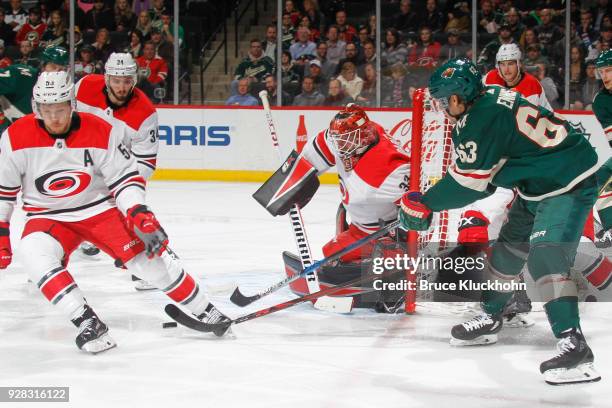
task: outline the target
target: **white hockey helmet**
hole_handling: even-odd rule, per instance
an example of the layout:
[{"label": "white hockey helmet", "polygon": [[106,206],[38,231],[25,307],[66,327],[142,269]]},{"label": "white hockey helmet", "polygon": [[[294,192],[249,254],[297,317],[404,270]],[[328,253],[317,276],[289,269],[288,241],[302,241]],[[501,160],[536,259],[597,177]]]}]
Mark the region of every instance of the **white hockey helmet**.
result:
[{"label": "white hockey helmet", "polygon": [[130,53],[112,53],[105,64],[105,78],[106,86],[109,87],[109,76],[132,77],[133,82],[133,86],[135,86],[137,81],[137,65]]},{"label": "white hockey helmet", "polygon": [[510,44],[505,44],[500,47],[496,55],[496,65],[498,68],[501,61],[507,61],[516,60],[519,68],[521,64],[522,54],[520,49],[517,44],[512,43]]},{"label": "white hockey helmet", "polygon": [[40,114],[38,108],[38,104],[54,104],[69,101],[73,110],[75,109],[74,86],[69,73],[65,71],[60,71],[56,72],[41,72],[33,89],[33,95],[32,104],[33,110],[40,119]]}]

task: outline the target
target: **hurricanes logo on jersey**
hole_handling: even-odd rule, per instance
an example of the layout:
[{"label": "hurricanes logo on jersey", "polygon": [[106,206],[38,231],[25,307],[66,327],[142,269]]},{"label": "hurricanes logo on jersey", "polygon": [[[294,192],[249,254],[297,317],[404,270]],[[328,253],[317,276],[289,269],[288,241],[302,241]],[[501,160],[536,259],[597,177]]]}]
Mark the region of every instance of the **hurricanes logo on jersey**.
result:
[{"label": "hurricanes logo on jersey", "polygon": [[341,195],[341,199],[344,204],[347,205],[349,204],[349,194],[347,189],[342,178],[340,176],[339,181],[339,186]]},{"label": "hurricanes logo on jersey", "polygon": [[53,198],[64,198],[74,196],[82,192],[90,185],[91,177],[89,174],[82,171],[76,170],[63,169],[50,172],[39,177],[35,181],[35,185],[39,193],[45,196]]}]

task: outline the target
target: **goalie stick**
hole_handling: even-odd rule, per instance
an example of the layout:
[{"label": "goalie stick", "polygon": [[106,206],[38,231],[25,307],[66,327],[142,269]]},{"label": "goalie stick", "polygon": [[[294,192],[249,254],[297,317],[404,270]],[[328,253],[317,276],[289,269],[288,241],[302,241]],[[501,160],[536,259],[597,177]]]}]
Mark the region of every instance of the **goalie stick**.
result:
[{"label": "goalie stick", "polygon": [[250,296],[246,296],[241,293],[238,286],[232,295],[230,300],[239,306],[243,307],[306,275],[333,261],[337,260],[346,254],[356,249],[369,242],[377,239],[385,235],[390,231],[399,225],[399,221],[394,221],[372,234],[362,238],[356,241],[344,248],[325,258],[315,262],[301,271],[300,273],[276,283],[258,294]]},{"label": "goalie stick", "polygon": [[[310,247],[305,230],[302,216],[298,204],[293,204],[289,212],[289,217],[291,222],[292,230],[302,265],[303,269],[306,269],[313,264]],[[330,298],[332,297],[324,297],[319,299],[313,304],[316,309],[341,313],[349,313],[352,309],[352,298],[346,297]],[[278,140],[278,136],[272,115],[267,90],[262,90],[259,94],[264,110],[272,143],[281,164],[283,161]],[[238,289],[231,296],[230,300],[237,305],[243,307],[276,290],[284,286],[286,284],[275,285],[257,295],[250,297],[243,296]],[[312,269],[304,275],[310,293],[316,292],[320,290],[316,269]]]},{"label": "goalie stick", "polygon": [[233,324],[237,324],[252,320],[282,310],[286,309],[301,303],[314,300],[324,296],[331,295],[348,287],[365,284],[378,279],[390,278],[396,275],[406,273],[402,270],[395,270],[393,271],[388,271],[379,275],[373,274],[357,278],[338,286],[333,286],[305,296],[289,300],[234,319],[228,323],[209,324],[198,320],[183,311],[173,304],[167,304],[165,308],[166,313],[174,320],[178,323],[191,329],[203,332],[211,332],[215,330],[224,329]]}]

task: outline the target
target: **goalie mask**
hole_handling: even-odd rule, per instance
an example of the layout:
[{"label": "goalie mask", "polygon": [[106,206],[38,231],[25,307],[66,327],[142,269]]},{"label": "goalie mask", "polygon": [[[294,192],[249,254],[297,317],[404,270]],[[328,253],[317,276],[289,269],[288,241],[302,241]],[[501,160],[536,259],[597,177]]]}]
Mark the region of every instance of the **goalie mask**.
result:
[{"label": "goalie mask", "polygon": [[364,110],[357,105],[351,103],[335,115],[330,124],[327,134],[329,140],[337,157],[341,160],[346,171],[351,171],[356,164],[360,156],[364,154],[370,146],[377,141],[377,135],[375,129]]}]

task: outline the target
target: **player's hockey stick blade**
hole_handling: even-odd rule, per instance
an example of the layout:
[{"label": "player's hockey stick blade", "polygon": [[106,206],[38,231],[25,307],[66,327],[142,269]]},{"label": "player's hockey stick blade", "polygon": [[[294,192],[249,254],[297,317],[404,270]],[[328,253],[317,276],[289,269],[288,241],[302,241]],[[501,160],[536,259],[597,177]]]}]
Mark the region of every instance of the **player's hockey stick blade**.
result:
[{"label": "player's hockey stick blade", "polygon": [[[378,279],[386,279],[401,273],[407,273],[403,270],[398,271],[388,271],[381,274],[371,274],[358,277],[350,281],[338,286],[334,286],[323,289],[317,292],[283,302],[279,304],[266,308],[260,310],[237,318],[232,321],[233,324],[238,324],[264,316],[278,311],[286,309],[301,303],[314,300],[340,291],[348,287],[362,285]],[[206,325],[210,327],[214,325]]]},{"label": "player's hockey stick blade", "polygon": [[169,317],[178,323],[190,329],[202,332],[212,332],[218,329],[225,329],[232,324],[232,322],[219,324],[211,324],[205,323],[191,316],[183,311],[174,304],[167,304],[165,307],[165,311]]},{"label": "player's hockey stick blade", "polygon": [[395,228],[399,226],[399,221],[394,221],[372,234],[358,240],[344,248],[325,258],[315,262],[294,276],[286,278],[276,283],[257,294],[250,296],[246,296],[241,292],[239,287],[236,288],[230,299],[235,305],[242,307],[246,306],[263,297],[285,286],[290,283],[299,279],[327,264],[337,260],[343,256],[369,242],[377,239],[385,235]]}]

